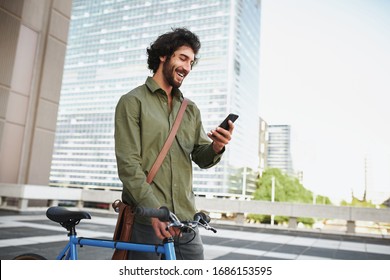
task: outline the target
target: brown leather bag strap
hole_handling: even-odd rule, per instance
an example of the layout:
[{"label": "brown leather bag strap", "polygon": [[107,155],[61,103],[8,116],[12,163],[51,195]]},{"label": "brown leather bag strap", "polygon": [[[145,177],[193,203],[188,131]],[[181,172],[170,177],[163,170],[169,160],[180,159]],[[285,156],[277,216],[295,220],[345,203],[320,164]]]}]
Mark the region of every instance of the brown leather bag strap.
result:
[{"label": "brown leather bag strap", "polygon": [[151,169],[149,173],[148,174],[146,181],[150,184],[153,180],[166,155],[168,152],[172,144],[176,134],[179,127],[186,108],[188,104],[188,99],[184,98],[172,128],[165,143]]}]

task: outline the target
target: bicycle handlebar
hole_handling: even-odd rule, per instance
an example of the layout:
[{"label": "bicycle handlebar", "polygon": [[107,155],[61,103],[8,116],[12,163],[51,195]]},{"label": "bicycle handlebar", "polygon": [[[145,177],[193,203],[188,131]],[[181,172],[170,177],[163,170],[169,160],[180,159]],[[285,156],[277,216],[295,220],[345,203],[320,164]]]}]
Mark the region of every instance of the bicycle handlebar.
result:
[{"label": "bicycle handlebar", "polygon": [[210,217],[204,213],[203,212],[199,212],[194,215],[194,220],[199,222],[203,224],[205,223],[209,223],[210,221]]},{"label": "bicycle handlebar", "polygon": [[194,221],[188,221],[182,222],[178,219],[174,213],[170,212],[168,208],[164,206],[159,208],[159,209],[143,207],[138,205],[135,210],[136,215],[147,217],[156,218],[163,222],[171,222],[167,227],[188,228],[193,228],[199,225],[208,230],[212,230],[215,234],[217,231],[207,223],[211,222],[210,221],[210,217],[203,212],[199,212],[194,215]]},{"label": "bicycle handlebar", "polygon": [[169,222],[170,220],[170,212],[168,208],[164,206],[159,208],[160,209],[142,207],[138,206],[137,208],[136,206],[136,215],[147,217],[157,218],[161,221],[164,222]]}]

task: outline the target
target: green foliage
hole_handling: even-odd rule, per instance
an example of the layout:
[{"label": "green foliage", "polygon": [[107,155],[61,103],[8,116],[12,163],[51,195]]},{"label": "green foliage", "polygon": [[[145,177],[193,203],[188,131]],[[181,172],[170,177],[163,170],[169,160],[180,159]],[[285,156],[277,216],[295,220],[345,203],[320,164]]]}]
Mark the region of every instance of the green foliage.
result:
[{"label": "green foliage", "polygon": [[[313,203],[313,193],[305,188],[299,181],[297,178],[284,174],[278,169],[272,168],[264,171],[262,175],[257,182],[257,188],[254,194],[254,200],[260,200],[271,201],[272,191],[272,177],[275,177],[275,195],[274,200],[278,202],[308,203]],[[265,223],[269,223],[271,217],[267,215],[258,215],[250,214],[247,218]],[[323,196],[316,196],[316,204],[331,204],[330,198]],[[314,219],[310,218],[298,218],[298,222],[310,225],[314,223]],[[288,221],[288,217],[276,216],[274,219],[275,223],[282,223]]]},{"label": "green foliage", "polygon": [[[271,216],[269,215],[252,214],[248,214],[247,217],[248,220],[256,221],[261,223],[270,224],[271,222]],[[300,222],[306,225],[308,225],[310,226],[314,224],[315,222],[316,221],[312,218],[299,217],[297,220],[298,224]],[[288,217],[284,216],[275,216],[274,219],[274,223],[277,224],[284,224],[288,223]]]},{"label": "green foliage", "polygon": [[[275,201],[284,202],[307,203],[313,203],[313,193],[310,191],[304,188],[297,178],[284,174],[280,170],[275,168],[265,170],[262,175],[259,179],[257,185],[257,189],[254,194],[254,199],[258,200],[262,200],[271,201],[272,181],[272,177],[276,178],[275,179]],[[331,204],[329,198],[321,196],[317,196],[316,203],[323,204]]]},{"label": "green foliage", "polygon": [[[352,201],[349,203],[343,200],[340,204],[342,206],[347,206],[362,207],[371,208],[375,208],[378,206],[374,204],[373,205],[372,201],[368,200],[360,200],[354,196],[352,197]],[[386,206],[382,205],[379,207],[383,208]]]},{"label": "green foliage", "polygon": [[320,195],[317,195],[316,198],[316,204],[322,204],[331,205],[332,203],[328,197]]},{"label": "green foliage", "polygon": [[306,225],[312,226],[315,222],[316,221],[312,218],[304,217],[299,217],[297,220],[298,223],[300,223],[300,222]]},{"label": "green foliage", "polygon": [[[271,222],[271,216],[269,215],[252,214],[248,214],[247,217],[248,220],[251,220],[267,224],[270,224]],[[275,216],[274,218],[274,222],[275,224],[279,224],[288,223],[288,217],[282,216]]]}]

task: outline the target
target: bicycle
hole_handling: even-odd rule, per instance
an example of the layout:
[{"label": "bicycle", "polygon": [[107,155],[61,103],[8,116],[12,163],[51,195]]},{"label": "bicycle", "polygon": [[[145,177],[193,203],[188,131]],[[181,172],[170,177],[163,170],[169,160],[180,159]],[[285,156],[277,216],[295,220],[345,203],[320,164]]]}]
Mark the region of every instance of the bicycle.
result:
[{"label": "bicycle", "polygon": [[[152,244],[125,242],[106,239],[102,239],[82,237],[77,237],[76,227],[82,219],[91,219],[91,215],[87,212],[83,211],[72,211],[63,207],[56,206],[48,208],[45,215],[51,220],[58,223],[68,231],[68,241],[64,248],[57,255],[56,260],[78,260],[78,247],[86,246],[108,248],[123,250],[137,251],[154,253],[164,255],[166,260],[176,260],[175,243],[173,237],[164,239],[161,244]],[[196,234],[195,228],[200,226],[215,233],[218,231],[209,225],[210,219],[207,215],[202,212],[196,213],[193,221],[180,221],[174,213],[170,212],[167,207],[163,207],[156,209],[141,207],[136,207],[136,215],[148,217],[154,217],[168,223],[167,229],[172,228],[178,228],[180,232],[194,232],[194,237],[188,243],[192,241]],[[14,260],[44,260],[47,259],[38,254],[28,253],[15,257]]]}]

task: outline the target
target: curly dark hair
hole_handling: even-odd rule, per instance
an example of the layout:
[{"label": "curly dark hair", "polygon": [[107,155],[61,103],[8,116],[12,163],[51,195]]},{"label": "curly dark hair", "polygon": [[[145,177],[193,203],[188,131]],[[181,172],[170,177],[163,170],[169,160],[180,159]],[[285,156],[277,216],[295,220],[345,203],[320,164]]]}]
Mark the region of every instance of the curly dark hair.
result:
[{"label": "curly dark hair", "polygon": [[148,60],[148,68],[154,72],[152,73],[156,73],[160,63],[160,57],[165,56],[170,58],[175,51],[179,48],[183,46],[189,46],[194,51],[195,57],[193,66],[199,60],[196,56],[201,46],[198,36],[185,28],[176,28],[171,31],[161,35],[150,45],[150,48],[147,48]]}]

